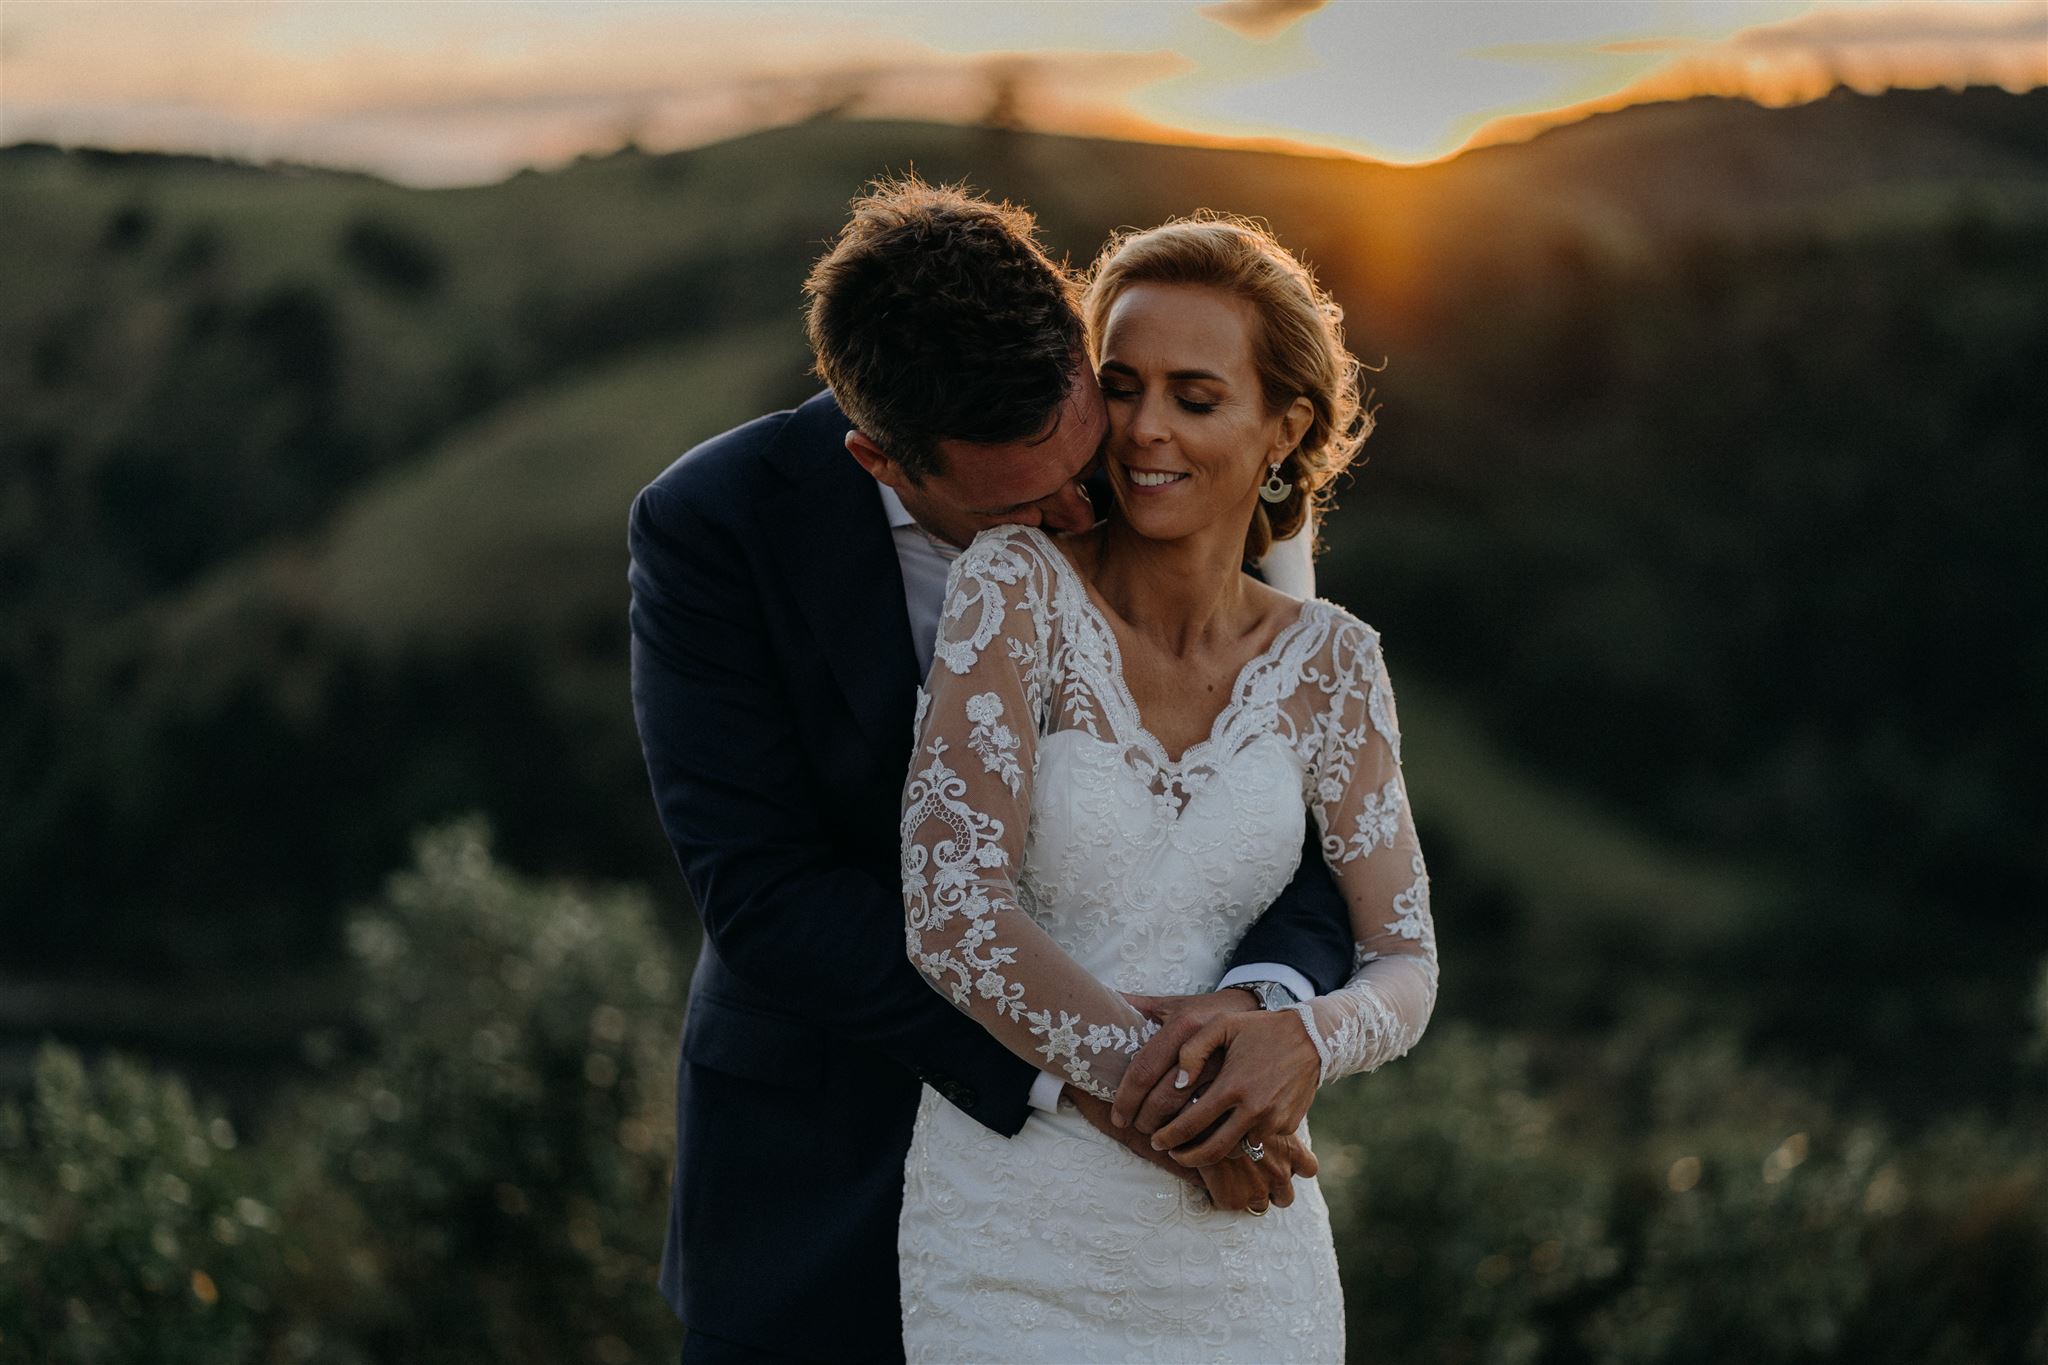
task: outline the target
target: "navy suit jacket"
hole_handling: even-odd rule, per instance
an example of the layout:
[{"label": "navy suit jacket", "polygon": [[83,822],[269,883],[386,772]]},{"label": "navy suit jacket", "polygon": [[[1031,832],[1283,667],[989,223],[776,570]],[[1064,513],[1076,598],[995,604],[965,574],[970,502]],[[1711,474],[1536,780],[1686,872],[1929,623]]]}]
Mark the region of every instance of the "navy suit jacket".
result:
[{"label": "navy suit jacket", "polygon": [[[705,929],[680,1043],[674,1179],[660,1287],[687,1327],[765,1351],[838,1360],[902,1358],[895,1237],[906,1155],[921,1082],[994,1131],[1011,1136],[1025,1123],[1034,1071],[936,993],[905,959],[898,839],[900,801],[911,752],[916,667],[896,550],[873,482],[842,445],[850,424],[826,393],[793,410],[766,416],[692,448],[635,498],[629,524],[633,703],[656,805]],[[1325,991],[1349,975],[1352,943],[1347,914],[1319,855],[1310,849],[1295,885],[1249,932],[1236,960],[1287,962]]]}]

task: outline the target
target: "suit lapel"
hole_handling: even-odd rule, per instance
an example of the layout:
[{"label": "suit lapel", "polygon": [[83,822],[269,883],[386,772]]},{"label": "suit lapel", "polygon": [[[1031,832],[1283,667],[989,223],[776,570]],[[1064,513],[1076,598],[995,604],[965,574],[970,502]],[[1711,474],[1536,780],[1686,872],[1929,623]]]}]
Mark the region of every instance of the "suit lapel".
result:
[{"label": "suit lapel", "polygon": [[784,527],[780,558],[825,667],[829,669],[864,732],[883,754],[894,756],[908,749],[918,681],[900,567],[876,486],[845,449],[842,438],[850,426],[828,395],[820,395],[801,406],[768,456],[785,479],[792,515]]}]

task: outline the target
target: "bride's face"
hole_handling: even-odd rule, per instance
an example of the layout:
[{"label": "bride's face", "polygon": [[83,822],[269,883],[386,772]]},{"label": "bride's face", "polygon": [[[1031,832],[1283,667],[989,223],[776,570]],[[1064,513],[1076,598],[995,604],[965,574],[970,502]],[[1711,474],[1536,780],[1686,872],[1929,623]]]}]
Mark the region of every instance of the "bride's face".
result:
[{"label": "bride's face", "polygon": [[1310,404],[1300,397],[1277,413],[1269,411],[1253,359],[1252,342],[1257,320],[1252,304],[1227,291],[1205,286],[1145,283],[1128,286],[1110,309],[1099,348],[1099,377],[1110,420],[1105,465],[1125,520],[1141,534],[1154,539],[1179,539],[1217,524],[1243,535],[1268,466],[1292,449],[1310,419]]}]

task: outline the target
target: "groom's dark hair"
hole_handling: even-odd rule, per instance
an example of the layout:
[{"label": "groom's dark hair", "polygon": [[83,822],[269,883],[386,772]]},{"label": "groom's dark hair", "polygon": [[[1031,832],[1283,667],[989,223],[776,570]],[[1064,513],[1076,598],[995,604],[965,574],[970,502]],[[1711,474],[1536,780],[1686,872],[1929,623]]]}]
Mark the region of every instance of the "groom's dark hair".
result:
[{"label": "groom's dark hair", "polygon": [[912,177],[876,181],[851,207],[851,218],[807,277],[807,331],[819,374],[852,422],[916,482],[940,470],[939,440],[991,444],[1034,438],[1049,428],[1085,355],[1077,280],[1036,241],[1034,217],[1025,208],[986,200],[960,186],[934,186]]}]

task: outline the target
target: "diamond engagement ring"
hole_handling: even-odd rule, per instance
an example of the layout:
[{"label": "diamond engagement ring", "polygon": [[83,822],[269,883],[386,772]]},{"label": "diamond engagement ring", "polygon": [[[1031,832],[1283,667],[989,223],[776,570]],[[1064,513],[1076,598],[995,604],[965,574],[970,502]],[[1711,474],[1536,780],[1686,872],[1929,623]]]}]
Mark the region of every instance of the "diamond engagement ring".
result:
[{"label": "diamond engagement ring", "polygon": [[1248,1138],[1241,1138],[1242,1151],[1254,1162],[1263,1161],[1265,1154],[1263,1142],[1253,1142]]}]

